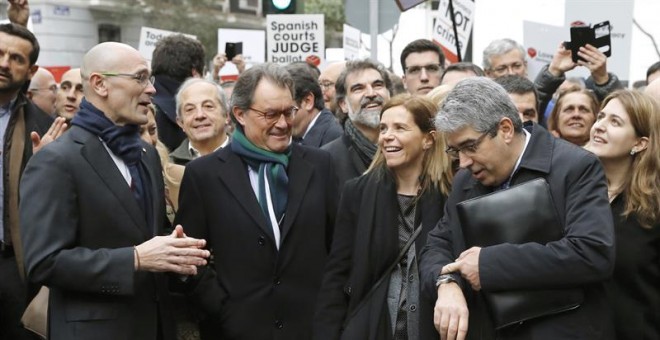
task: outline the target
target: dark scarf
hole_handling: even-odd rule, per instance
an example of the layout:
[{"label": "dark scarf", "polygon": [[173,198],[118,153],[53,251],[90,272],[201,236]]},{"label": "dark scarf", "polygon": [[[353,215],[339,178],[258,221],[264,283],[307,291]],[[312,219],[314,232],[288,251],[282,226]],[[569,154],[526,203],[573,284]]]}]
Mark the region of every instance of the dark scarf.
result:
[{"label": "dark scarf", "polygon": [[151,226],[150,201],[148,180],[142,180],[148,178],[146,170],[140,161],[142,156],[143,150],[139,133],[139,125],[129,125],[119,126],[106,117],[105,114],[83,98],[80,105],[80,109],[71,122],[72,125],[78,126],[101,138],[108,148],[126,164],[132,177],[131,189],[140,207],[145,214],[145,219],[150,227]]},{"label": "dark scarf", "polygon": [[365,137],[354,125],[350,119],[347,119],[344,126],[347,134],[351,140],[354,146],[359,157],[362,161],[367,168],[374,157],[377,150],[377,146]]},{"label": "dark scarf", "polygon": [[176,109],[175,96],[181,83],[181,82],[164,75],[156,75],[154,86],[157,92],[152,99],[153,102],[171,121],[176,123]]},{"label": "dark scarf", "polygon": [[287,168],[291,151],[291,145],[282,153],[276,153],[262,149],[253,144],[243,133],[242,129],[238,128],[233,133],[231,145],[232,151],[241,157],[248,165],[252,169],[258,173],[258,198],[261,209],[267,221],[271,224],[268,209],[264,178],[268,183],[275,216],[278,221],[282,220],[287,206],[288,184]]}]

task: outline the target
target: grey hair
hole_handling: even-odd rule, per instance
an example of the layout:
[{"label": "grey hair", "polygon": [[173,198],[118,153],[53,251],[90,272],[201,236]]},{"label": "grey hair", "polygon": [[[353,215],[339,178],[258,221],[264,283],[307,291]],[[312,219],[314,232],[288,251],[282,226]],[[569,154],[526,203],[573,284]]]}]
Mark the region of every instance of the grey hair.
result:
[{"label": "grey hair", "polygon": [[188,88],[193,85],[200,83],[206,83],[214,86],[216,90],[217,98],[222,108],[222,112],[225,117],[228,111],[227,101],[226,96],[222,87],[213,81],[202,78],[193,78],[191,77],[184,81],[180,86],[175,96],[176,110],[177,119],[181,119],[182,111],[182,93]]},{"label": "grey hair", "polygon": [[472,77],[460,81],[449,93],[435,119],[436,129],[441,132],[452,133],[466,127],[471,127],[477,132],[484,133],[494,128],[502,118],[509,118],[512,122],[516,133],[522,133],[522,121],[515,106],[506,91],[498,84],[488,77]]},{"label": "grey hair", "polygon": [[234,87],[230,102],[230,108],[238,107],[243,110],[247,110],[252,105],[256,87],[260,81],[264,78],[282,88],[287,88],[291,93],[293,99],[295,96],[293,79],[287,70],[282,66],[272,63],[265,63],[255,65],[242,73],[239,78]]},{"label": "grey hair", "polygon": [[523,46],[517,42],[513,40],[508,38],[503,38],[505,39],[494,40],[484,49],[483,54],[483,69],[486,71],[491,70],[492,65],[490,59],[494,56],[503,55],[514,49],[518,49],[523,57],[523,59],[525,55],[525,51]]}]

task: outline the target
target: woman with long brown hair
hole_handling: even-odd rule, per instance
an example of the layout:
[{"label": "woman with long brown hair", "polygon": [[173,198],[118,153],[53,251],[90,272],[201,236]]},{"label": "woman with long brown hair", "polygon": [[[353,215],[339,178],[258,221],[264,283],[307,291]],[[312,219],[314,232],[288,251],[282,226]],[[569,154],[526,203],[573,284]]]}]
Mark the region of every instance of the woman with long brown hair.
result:
[{"label": "woman with long brown hair", "polygon": [[604,100],[603,105],[591,130],[590,141],[586,148],[599,157],[603,165],[608,183],[608,193],[615,224],[616,248],[616,262],[609,290],[617,339],[660,339],[660,175],[660,107],[654,99],[640,92],[627,90],[619,90],[611,94]]}]

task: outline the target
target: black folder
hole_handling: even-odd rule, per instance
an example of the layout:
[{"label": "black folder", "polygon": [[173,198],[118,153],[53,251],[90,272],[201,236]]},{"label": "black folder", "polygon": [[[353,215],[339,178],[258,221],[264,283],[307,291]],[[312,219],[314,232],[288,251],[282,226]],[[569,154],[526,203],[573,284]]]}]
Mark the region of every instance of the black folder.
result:
[{"label": "black folder", "polygon": [[[563,238],[563,226],[557,215],[548,184],[544,178],[538,178],[515,186],[461,202],[457,206],[458,214],[467,247],[475,246],[484,247],[505,243],[518,244],[533,242],[544,244]],[[551,289],[482,292],[487,303],[496,329],[500,329],[529,320],[578,308],[584,299],[584,294],[581,288]]]}]

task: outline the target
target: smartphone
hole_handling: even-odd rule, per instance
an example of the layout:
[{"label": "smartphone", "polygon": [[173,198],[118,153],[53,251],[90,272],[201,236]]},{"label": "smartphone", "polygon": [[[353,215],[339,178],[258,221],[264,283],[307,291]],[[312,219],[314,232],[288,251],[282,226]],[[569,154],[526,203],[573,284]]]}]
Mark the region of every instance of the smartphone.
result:
[{"label": "smartphone", "polygon": [[242,48],[242,42],[227,42],[225,46],[225,54],[227,58],[228,61],[231,61],[235,56],[243,53]]},{"label": "smartphone", "polygon": [[606,21],[596,24],[593,27],[585,26],[570,27],[571,38],[571,42],[564,45],[571,48],[573,63],[583,59],[578,56],[579,47],[589,44],[597,48],[609,58],[611,55],[611,29],[609,21]]}]

